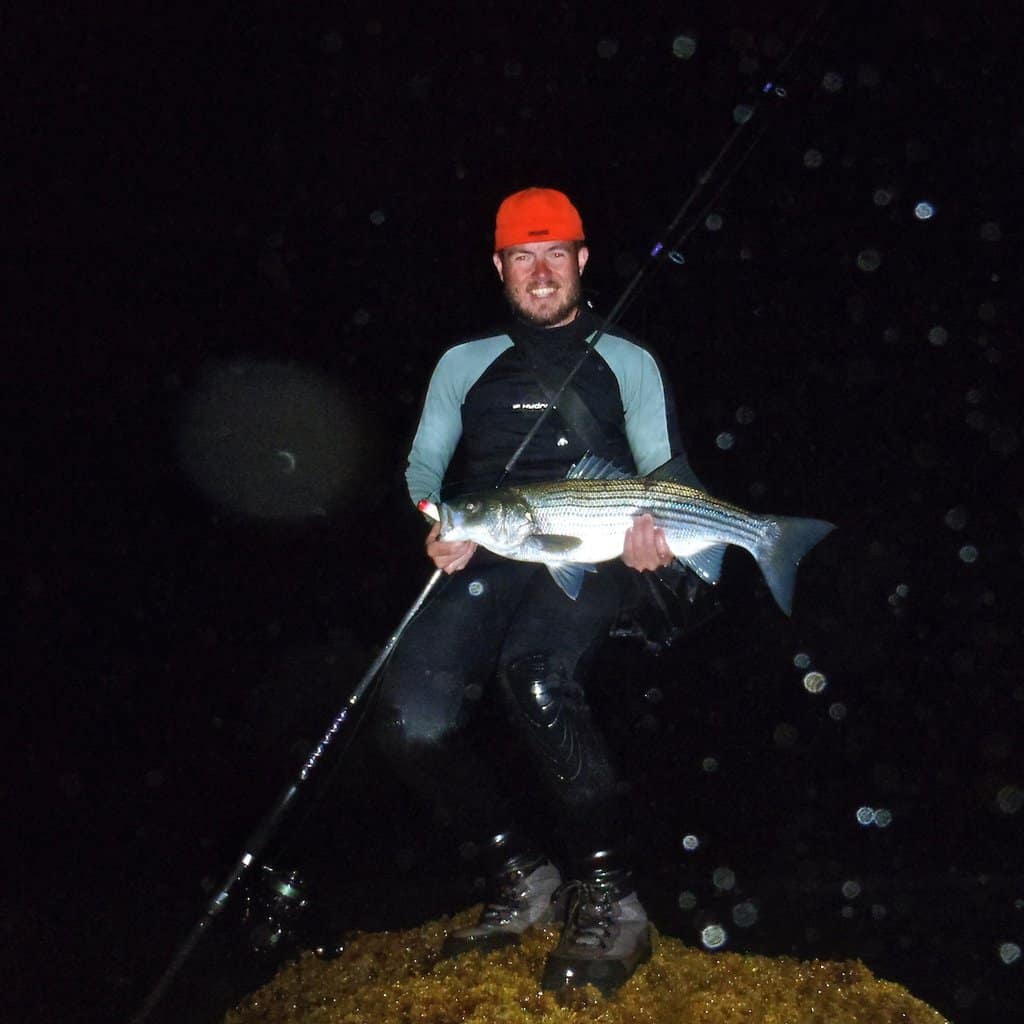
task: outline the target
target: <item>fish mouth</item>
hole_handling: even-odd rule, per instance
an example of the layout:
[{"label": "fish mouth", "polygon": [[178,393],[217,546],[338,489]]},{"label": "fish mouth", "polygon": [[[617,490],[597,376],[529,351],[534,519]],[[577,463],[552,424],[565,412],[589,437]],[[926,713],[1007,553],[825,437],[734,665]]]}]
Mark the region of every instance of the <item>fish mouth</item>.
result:
[{"label": "fish mouth", "polygon": [[446,504],[441,504],[438,508],[439,521],[440,527],[438,537],[443,540],[451,531],[454,527],[452,512],[451,508]]}]

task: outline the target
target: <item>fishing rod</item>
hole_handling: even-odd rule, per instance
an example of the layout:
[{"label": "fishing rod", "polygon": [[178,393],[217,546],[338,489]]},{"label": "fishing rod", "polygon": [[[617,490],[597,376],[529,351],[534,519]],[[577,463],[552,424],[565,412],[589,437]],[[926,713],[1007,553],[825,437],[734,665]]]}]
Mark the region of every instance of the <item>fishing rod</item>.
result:
[{"label": "fishing rod", "polygon": [[767,123],[761,124],[752,142],[728,173],[704,208],[673,241],[667,242],[722,163],[744,133],[767,98],[785,99],[789,93],[777,81],[778,76],[783,74],[813,29],[823,17],[828,5],[822,2],[817,8],[777,67],[775,79],[766,81],[762,87],[757,101],[751,105],[736,108],[736,125],[706,169],[699,175],[693,188],[647,256],[597,330],[586,340],[584,351],[568,373],[505,466],[495,486],[500,487],[557,404],[601,339],[618,320],[635,298],[641,283],[653,268],[664,263],[665,259],[677,264],[685,262],[679,250],[705,214],[724,192],[767,130]]},{"label": "fishing rod", "polygon": [[[204,933],[227,905],[232,891],[265,849],[287,811],[355,707],[360,703],[407,628],[419,612],[443,575],[443,570],[437,569],[334,718],[294,780],[284,788],[271,808],[245,843],[238,861],[201,916],[174,954],[168,966],[129,1023],[144,1024],[157,1006]],[[641,283],[653,268],[666,260],[680,265],[685,260],[678,250],[698,224],[704,210],[671,241],[664,241],[672,236],[767,98],[783,99],[788,95],[786,89],[771,80],[763,85],[758,101],[748,107],[708,167],[699,175],[693,188],[667,227],[598,329],[588,339],[583,353],[571,369],[504,468],[495,486],[500,487],[597,344],[633,301]],[[821,3],[778,66],[776,77],[783,72],[827,9],[827,3]],[[768,127],[763,124],[745,152],[728,173],[706,205],[705,211],[718,200],[748,158]]]},{"label": "fishing rod", "polygon": [[293,781],[283,789],[273,806],[245,843],[240,857],[223,884],[209,902],[205,911],[175,953],[170,963],[137,1012],[130,1020],[130,1024],[142,1024],[151,1014],[205,931],[226,906],[233,888],[258,858],[276,830],[279,823],[352,711],[360,702],[408,626],[418,613],[443,574],[443,570],[437,569],[347,699]]}]

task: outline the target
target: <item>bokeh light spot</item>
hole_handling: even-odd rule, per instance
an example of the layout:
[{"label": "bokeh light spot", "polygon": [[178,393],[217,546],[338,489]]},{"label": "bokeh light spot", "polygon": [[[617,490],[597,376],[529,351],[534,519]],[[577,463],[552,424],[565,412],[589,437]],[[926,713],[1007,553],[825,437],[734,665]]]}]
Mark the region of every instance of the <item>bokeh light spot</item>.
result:
[{"label": "bokeh light spot", "polygon": [[678,905],[681,910],[691,910],[696,908],[698,902],[696,895],[691,891],[685,890],[679,893],[677,901]]},{"label": "bokeh light spot", "polygon": [[602,59],[610,60],[618,54],[619,48],[619,41],[609,38],[604,38],[598,42],[597,47],[598,56]]},{"label": "bokeh light spot", "polygon": [[882,257],[878,250],[869,248],[861,251],[857,257],[857,265],[860,270],[866,272],[872,272],[878,269],[882,262]]},{"label": "bokeh light spot", "polygon": [[806,169],[816,169],[821,167],[823,163],[823,155],[818,149],[810,148],[803,154],[803,163]]},{"label": "bokeh light spot", "polygon": [[811,658],[806,652],[798,652],[793,659],[794,666],[801,669],[809,668],[811,663]]},{"label": "bokeh light spot", "polygon": [[720,450],[727,451],[732,449],[735,444],[735,437],[730,431],[721,431],[716,437],[716,445]]},{"label": "bokeh light spot", "polygon": [[687,60],[693,57],[697,48],[697,39],[692,35],[685,33],[677,35],[673,40],[672,45],[673,54],[677,59]]},{"label": "bokeh light spot", "polygon": [[939,324],[929,329],[927,337],[931,346],[940,347],[944,346],[948,343],[949,337],[947,329]]},{"label": "bokeh light spot", "polygon": [[712,882],[715,888],[722,891],[730,891],[735,887],[736,881],[735,873],[729,868],[724,865],[715,869],[712,876]]},{"label": "bokeh light spot", "polygon": [[839,72],[833,71],[828,71],[824,76],[822,80],[822,86],[826,92],[833,93],[837,93],[843,88],[844,84],[843,76]]},{"label": "bokeh light spot", "polygon": [[803,679],[804,688],[810,693],[814,694],[818,694],[824,691],[827,685],[827,680],[824,674],[818,671],[811,671],[806,673]]},{"label": "bokeh light spot", "polygon": [[682,848],[688,852],[692,852],[698,849],[700,844],[699,839],[695,834],[688,834],[683,837],[682,844]]},{"label": "bokeh light spot", "polygon": [[745,928],[751,927],[756,923],[758,916],[758,911],[756,906],[750,901],[743,901],[732,908],[732,917],[733,921],[738,927]]},{"label": "bokeh light spot", "polygon": [[716,950],[721,948],[726,944],[728,936],[726,930],[719,924],[709,924],[701,930],[701,941],[705,948],[709,950]]},{"label": "bokeh light spot", "polygon": [[874,824],[875,814],[874,809],[868,806],[860,806],[856,812],[856,819],[859,824],[863,826],[869,826]]},{"label": "bokeh light spot", "polygon": [[998,955],[1001,962],[1006,965],[1014,964],[1021,960],[1022,953],[1021,946],[1014,942],[1004,942],[999,945],[998,950]]},{"label": "bokeh light spot", "polygon": [[967,564],[972,564],[976,562],[979,556],[979,551],[977,547],[971,544],[967,544],[962,546],[959,550],[958,555],[961,561]]}]

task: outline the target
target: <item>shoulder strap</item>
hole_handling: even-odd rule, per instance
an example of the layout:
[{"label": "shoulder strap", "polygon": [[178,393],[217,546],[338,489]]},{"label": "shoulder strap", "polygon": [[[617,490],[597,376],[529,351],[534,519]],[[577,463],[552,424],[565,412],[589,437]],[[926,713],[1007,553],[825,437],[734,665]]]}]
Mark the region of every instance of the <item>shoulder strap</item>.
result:
[{"label": "shoulder strap", "polygon": [[[579,393],[572,384],[563,388],[565,375],[546,360],[540,346],[513,336],[514,343],[523,353],[542,392],[568,426],[579,435],[590,451],[599,452],[606,446],[606,433]],[[552,401],[561,387],[563,392],[556,406]]]}]

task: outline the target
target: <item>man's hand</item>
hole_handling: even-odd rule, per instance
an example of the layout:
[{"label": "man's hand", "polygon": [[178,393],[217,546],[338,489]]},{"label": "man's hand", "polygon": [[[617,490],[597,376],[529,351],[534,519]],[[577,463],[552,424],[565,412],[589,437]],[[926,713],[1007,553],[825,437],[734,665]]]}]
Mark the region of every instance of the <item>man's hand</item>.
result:
[{"label": "man's hand", "polygon": [[639,571],[656,569],[668,566],[674,557],[669,547],[662,529],[655,526],[651,514],[645,514],[634,519],[634,526],[626,530],[622,559],[626,565]]},{"label": "man's hand", "polygon": [[442,570],[449,575],[462,569],[467,565],[477,548],[477,543],[470,541],[443,541],[438,539],[440,528],[440,523],[434,523],[429,532],[426,539],[426,552],[437,568]]}]

